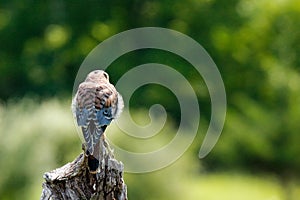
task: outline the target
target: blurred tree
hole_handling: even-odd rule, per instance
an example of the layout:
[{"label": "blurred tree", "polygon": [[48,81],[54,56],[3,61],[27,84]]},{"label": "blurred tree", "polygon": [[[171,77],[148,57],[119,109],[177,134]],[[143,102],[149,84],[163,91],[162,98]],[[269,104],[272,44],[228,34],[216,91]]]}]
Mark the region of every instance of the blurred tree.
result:
[{"label": "blurred tree", "polygon": [[[236,11],[244,21],[242,25],[233,30],[223,25],[212,32],[212,37],[215,41],[214,46],[214,52],[221,52],[222,56],[227,57],[225,68],[221,67],[227,90],[229,109],[227,116],[227,123],[223,135],[212,156],[208,159],[209,167],[231,168],[232,165],[244,168],[251,168],[257,170],[271,170],[280,174],[293,173],[299,174],[299,161],[298,156],[300,149],[294,142],[299,141],[300,137],[296,132],[299,128],[299,123],[294,123],[300,112],[298,101],[300,97],[300,88],[299,59],[294,54],[300,49],[298,44],[300,36],[299,22],[297,19],[300,15],[300,3],[295,1],[281,1],[276,3],[269,1],[254,2],[250,1],[240,1],[236,6]],[[223,47],[222,42],[227,44]]]}]

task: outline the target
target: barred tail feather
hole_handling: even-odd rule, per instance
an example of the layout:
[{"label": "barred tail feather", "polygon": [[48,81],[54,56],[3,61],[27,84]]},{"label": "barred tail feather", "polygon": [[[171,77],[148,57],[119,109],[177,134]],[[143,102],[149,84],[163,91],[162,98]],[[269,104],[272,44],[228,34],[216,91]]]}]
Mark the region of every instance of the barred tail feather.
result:
[{"label": "barred tail feather", "polygon": [[106,128],[106,126],[104,126],[100,127],[95,125],[95,123],[88,123],[90,124],[86,127],[82,127],[83,134],[86,142],[88,158],[88,165],[91,173],[96,173],[97,170],[99,166],[100,156],[100,139],[104,132]]},{"label": "barred tail feather", "polygon": [[86,143],[86,151],[88,151],[87,154],[92,154],[94,150],[93,140],[91,132],[88,126],[86,127],[82,127],[82,131],[84,138],[84,139]]}]

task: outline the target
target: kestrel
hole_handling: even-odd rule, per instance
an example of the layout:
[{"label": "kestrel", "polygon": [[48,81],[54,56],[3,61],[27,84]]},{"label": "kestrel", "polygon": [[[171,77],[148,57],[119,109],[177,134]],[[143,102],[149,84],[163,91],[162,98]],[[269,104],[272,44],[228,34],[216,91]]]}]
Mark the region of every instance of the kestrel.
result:
[{"label": "kestrel", "polygon": [[114,119],[119,116],[122,111],[123,107],[123,100],[121,95],[117,91],[113,85],[109,81],[109,77],[107,73],[101,70],[96,70],[89,73],[86,78],[84,82],[79,85],[77,92],[72,102],[72,108],[73,114],[76,119],[78,126],[81,127],[82,133],[85,141],[85,145],[86,153],[89,159],[89,168],[92,173],[96,173],[99,165],[100,150],[99,141],[100,143],[100,138],[103,134],[106,128],[111,122]]}]

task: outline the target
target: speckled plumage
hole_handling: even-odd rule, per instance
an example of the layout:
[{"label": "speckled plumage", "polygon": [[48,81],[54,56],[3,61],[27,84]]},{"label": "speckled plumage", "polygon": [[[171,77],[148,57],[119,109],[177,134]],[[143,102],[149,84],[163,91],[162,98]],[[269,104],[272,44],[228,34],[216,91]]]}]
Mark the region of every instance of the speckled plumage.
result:
[{"label": "speckled plumage", "polygon": [[98,145],[100,138],[103,134],[107,126],[114,119],[120,114],[123,108],[123,100],[120,94],[118,93],[113,85],[109,83],[109,77],[107,73],[101,70],[96,70],[91,72],[90,72],[84,82],[79,85],[77,92],[73,100],[72,105],[73,114],[77,121],[77,125],[81,127],[82,132],[86,145],[87,154],[93,155],[97,159],[99,160],[99,149]]}]

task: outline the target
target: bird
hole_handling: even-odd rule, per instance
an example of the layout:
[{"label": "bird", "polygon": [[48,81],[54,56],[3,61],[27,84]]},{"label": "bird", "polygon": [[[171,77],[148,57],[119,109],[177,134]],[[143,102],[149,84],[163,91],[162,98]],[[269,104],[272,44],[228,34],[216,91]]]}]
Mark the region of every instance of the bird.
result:
[{"label": "bird", "polygon": [[79,85],[76,93],[72,101],[72,110],[75,120],[77,124],[81,129],[82,134],[85,141],[84,145],[85,149],[85,152],[88,157],[88,165],[90,173],[96,173],[98,169],[99,165],[100,153],[100,139],[103,135],[107,127],[113,119],[115,119],[119,116],[123,109],[124,105],[122,96],[118,92],[114,86],[114,85],[109,82],[109,75],[105,71],[101,70],[94,70],[88,74],[85,80]]}]

